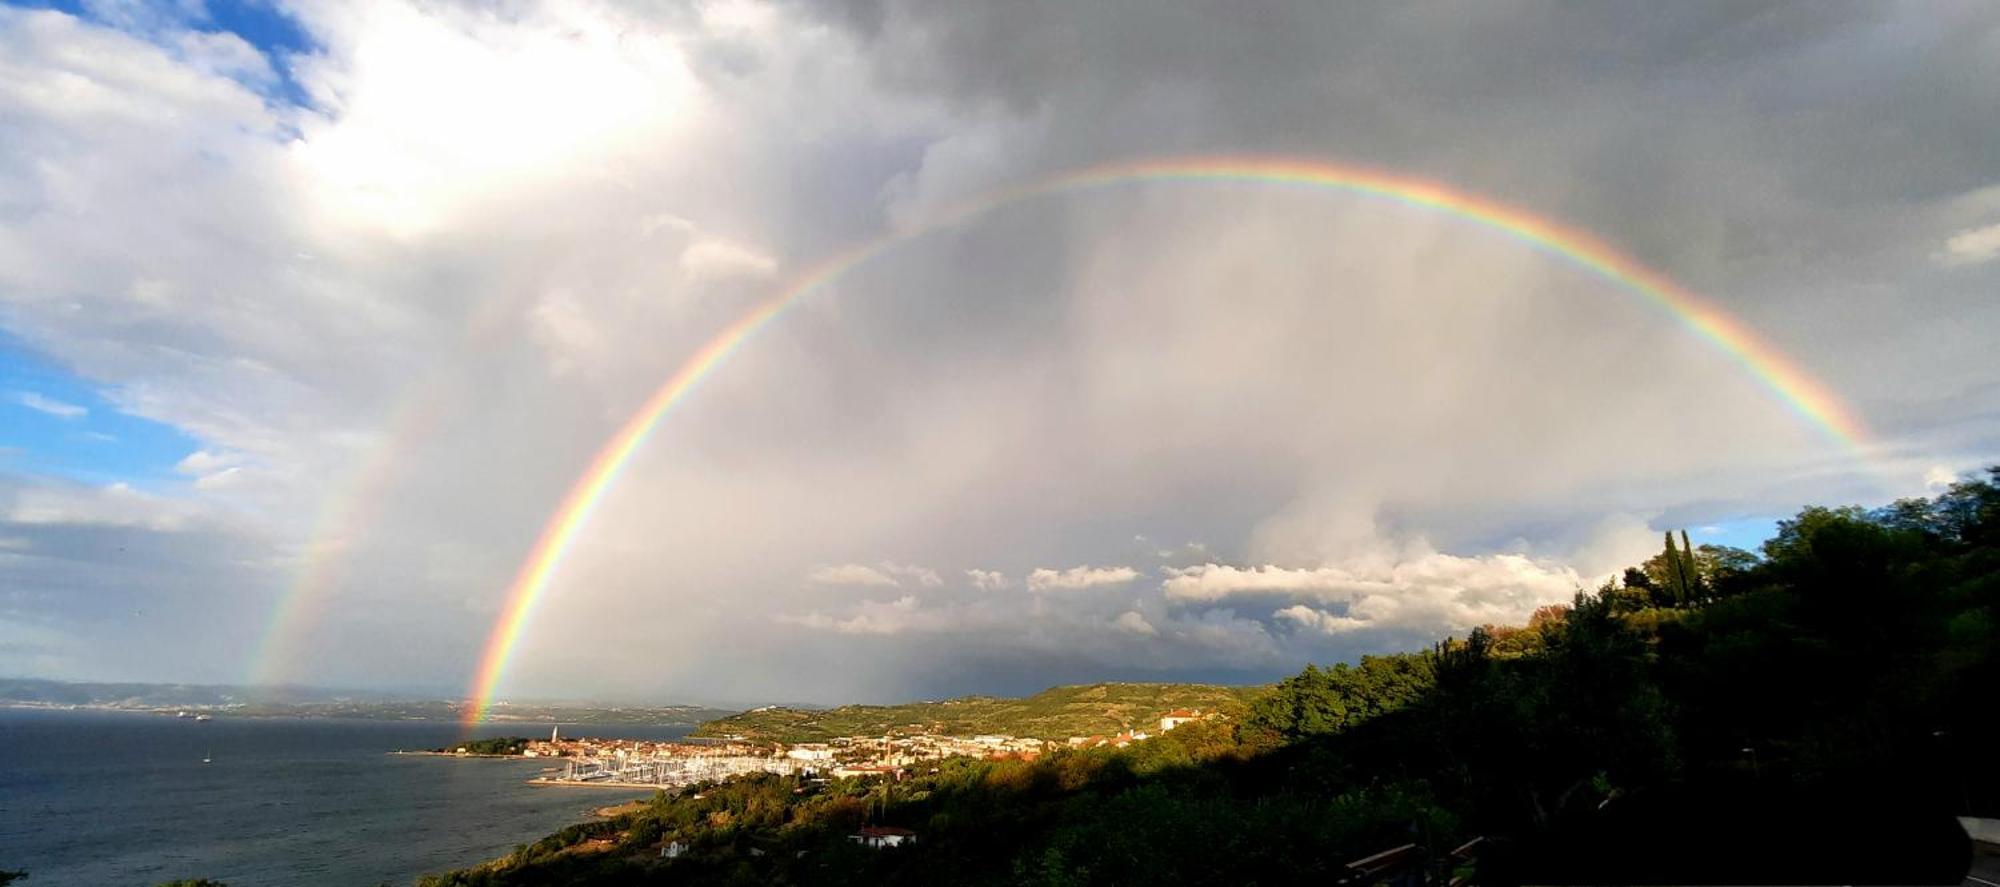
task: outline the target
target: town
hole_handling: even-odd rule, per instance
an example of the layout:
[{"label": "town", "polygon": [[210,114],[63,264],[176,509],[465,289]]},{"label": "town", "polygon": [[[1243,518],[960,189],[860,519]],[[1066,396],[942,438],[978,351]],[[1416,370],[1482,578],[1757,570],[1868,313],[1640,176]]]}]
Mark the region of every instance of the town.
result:
[{"label": "town", "polygon": [[[829,741],[787,744],[750,742],[734,736],[708,741],[665,741],[562,737],[557,727],[548,739],[527,741],[520,752],[521,757],[560,759],[563,765],[529,781],[539,785],[637,786],[675,788],[752,773],[770,773],[824,779],[863,777],[901,778],[913,766],[952,757],[1033,760],[1055,748],[1123,747],[1155,734],[1130,728],[1112,736],[1074,736],[1060,742],[995,734],[960,737],[922,732],[836,738]],[[1198,710],[1176,709],[1158,717],[1156,732],[1166,732],[1193,721],[1216,717]]]}]

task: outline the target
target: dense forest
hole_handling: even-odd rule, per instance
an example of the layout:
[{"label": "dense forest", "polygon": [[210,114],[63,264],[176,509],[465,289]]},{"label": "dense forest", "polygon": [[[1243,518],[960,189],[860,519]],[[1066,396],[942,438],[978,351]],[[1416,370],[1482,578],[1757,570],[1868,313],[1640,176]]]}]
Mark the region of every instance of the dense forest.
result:
[{"label": "dense forest", "polygon": [[[571,827],[483,867],[427,878],[426,886],[676,883],[1042,884],[1367,882],[1396,874],[1348,864],[1389,848],[1403,883],[1464,877],[1475,883],[1560,882],[1958,883],[1969,849],[1953,816],[2000,813],[2000,771],[1993,760],[2000,625],[2000,468],[1931,499],[1901,501],[1883,509],[1811,508],[1784,522],[1759,553],[1703,546],[1669,534],[1658,557],[1517,627],[1486,627],[1426,650],[1306,669],[1257,699],[1239,719],[1195,723],[1123,749],[1064,750],[1031,762],[952,759],[902,779],[811,781],[762,775],[662,794],[634,813]],[[908,828],[915,842],[874,850],[849,839],[862,826]]]}]

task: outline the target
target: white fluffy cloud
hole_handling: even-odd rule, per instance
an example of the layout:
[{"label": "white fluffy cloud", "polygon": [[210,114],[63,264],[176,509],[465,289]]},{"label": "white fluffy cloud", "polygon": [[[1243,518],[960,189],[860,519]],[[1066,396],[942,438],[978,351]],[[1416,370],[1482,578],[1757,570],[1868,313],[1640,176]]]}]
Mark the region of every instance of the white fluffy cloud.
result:
[{"label": "white fluffy cloud", "polygon": [[773,258],[740,245],[717,239],[704,239],[693,242],[682,254],[680,260],[681,269],[694,282],[707,283],[741,277],[756,279],[767,279],[776,271],[777,263]]},{"label": "white fluffy cloud", "polygon": [[1129,610],[1118,615],[1110,624],[1116,629],[1137,635],[1156,636],[1159,632],[1140,612]]},{"label": "white fluffy cloud", "polygon": [[1107,567],[1080,566],[1059,570],[1047,568],[1034,569],[1027,577],[1027,586],[1032,591],[1078,590],[1110,585],[1120,585],[1131,582],[1140,576],[1139,571],[1127,566]]},{"label": "white fluffy cloud", "polygon": [[936,588],[943,584],[942,578],[935,570],[921,566],[884,561],[880,565],[881,569],[903,581],[912,582],[923,587]]},{"label": "white fluffy cloud", "polygon": [[964,572],[974,587],[983,590],[1000,590],[1009,587],[1011,582],[1005,573],[998,571],[973,568]]},{"label": "white fluffy cloud", "polygon": [[2000,222],[1961,231],[1953,235],[1946,240],[1942,257],[1947,264],[1964,265],[1984,263],[2000,256]]},{"label": "white fluffy cloud", "polygon": [[1274,611],[1274,617],[1301,628],[1329,635],[1336,635],[1368,628],[1371,622],[1367,619],[1336,615],[1304,605],[1294,605]]},{"label": "white fluffy cloud", "polygon": [[178,473],[200,477],[212,474],[216,472],[238,466],[242,461],[240,456],[226,453],[217,453],[206,450],[196,450],[181,459],[174,467]]},{"label": "white fluffy cloud", "polygon": [[1324,633],[1342,633],[1367,628],[1429,632],[1460,631],[1484,624],[1519,624],[1537,607],[1570,598],[1590,581],[1569,566],[1511,554],[1465,557],[1433,552],[1417,552],[1394,556],[1361,557],[1341,564],[1299,569],[1264,566],[1249,568],[1211,564],[1171,570],[1162,587],[1169,600],[1212,603],[1240,597],[1276,596],[1344,607],[1339,616],[1299,605],[1277,610],[1275,616]]}]

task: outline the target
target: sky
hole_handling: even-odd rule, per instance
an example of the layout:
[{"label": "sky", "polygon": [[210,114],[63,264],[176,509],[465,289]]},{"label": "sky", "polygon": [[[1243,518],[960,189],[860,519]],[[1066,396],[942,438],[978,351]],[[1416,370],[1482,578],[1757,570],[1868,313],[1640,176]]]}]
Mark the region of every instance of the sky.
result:
[{"label": "sky", "polygon": [[[502,696],[669,701],[892,701],[1110,679],[1252,682],[1522,618],[1651,555],[1665,529],[1750,548],[1799,507],[1921,496],[2000,458],[2000,130],[2000,7],[1966,3],[1249,3],[695,2],[93,1],[0,6],[0,674],[67,679],[286,683],[466,693],[522,564],[573,483],[646,397],[719,333],[842,249],[921,229],[801,299],[730,353],[642,442],[558,564],[500,679]],[[1727,312],[1829,391],[1868,428],[1852,446],[1814,426],[1728,354],[1630,291],[1466,218],[1364,195],[1253,182],[1132,182],[1034,197],[932,228],[951,207],[1081,167],[1203,154],[1357,165],[1466,192],[1584,232]]]}]

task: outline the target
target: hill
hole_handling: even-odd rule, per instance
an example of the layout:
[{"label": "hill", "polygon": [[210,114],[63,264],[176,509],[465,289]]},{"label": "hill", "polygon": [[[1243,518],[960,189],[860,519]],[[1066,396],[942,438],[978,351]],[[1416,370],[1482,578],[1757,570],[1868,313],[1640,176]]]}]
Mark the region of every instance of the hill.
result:
[{"label": "hill", "polygon": [[1054,740],[1077,736],[1114,734],[1127,729],[1147,730],[1167,711],[1183,708],[1214,712],[1238,721],[1247,713],[1250,704],[1270,688],[1164,683],[1100,683],[1052,688],[1022,699],[978,696],[894,705],[850,705],[824,710],[766,707],[707,722],[696,729],[694,736],[740,736],[751,740],[789,743],[823,741],[836,737],[913,733],[956,735],[1000,734]]},{"label": "hill", "polygon": [[[621,815],[572,826],[486,865],[425,878],[424,887],[677,884],[977,885],[1395,883],[1962,883],[1972,851],[1956,816],[2000,816],[2000,762],[1988,751],[2000,726],[1992,689],[2000,684],[2000,468],[1937,495],[1880,508],[1809,508],[1781,523],[1760,554],[1669,539],[1658,556],[1515,627],[1487,626],[1420,650],[1306,669],[1268,689],[1189,688],[1256,695],[1242,719],[1196,723],[1128,746],[1057,750],[1031,760],[951,757],[886,778],[754,774],[665,792]],[[761,711],[744,726],[829,733],[911,724],[1061,733],[1095,726],[1063,719],[1152,693],[1152,706],[1192,702],[1129,684],[1059,689],[1022,700],[979,699],[815,713]]]},{"label": "hill", "polygon": [[[243,717],[328,718],[408,721],[412,720],[457,721],[464,718],[466,702],[377,691],[352,691],[293,686],[264,686],[70,682],[25,678],[0,678],[0,707],[81,708],[152,712],[186,711]],[[487,714],[488,721],[531,724],[629,724],[689,726],[730,714],[732,710],[690,705],[609,705],[586,702],[499,702]]]}]

